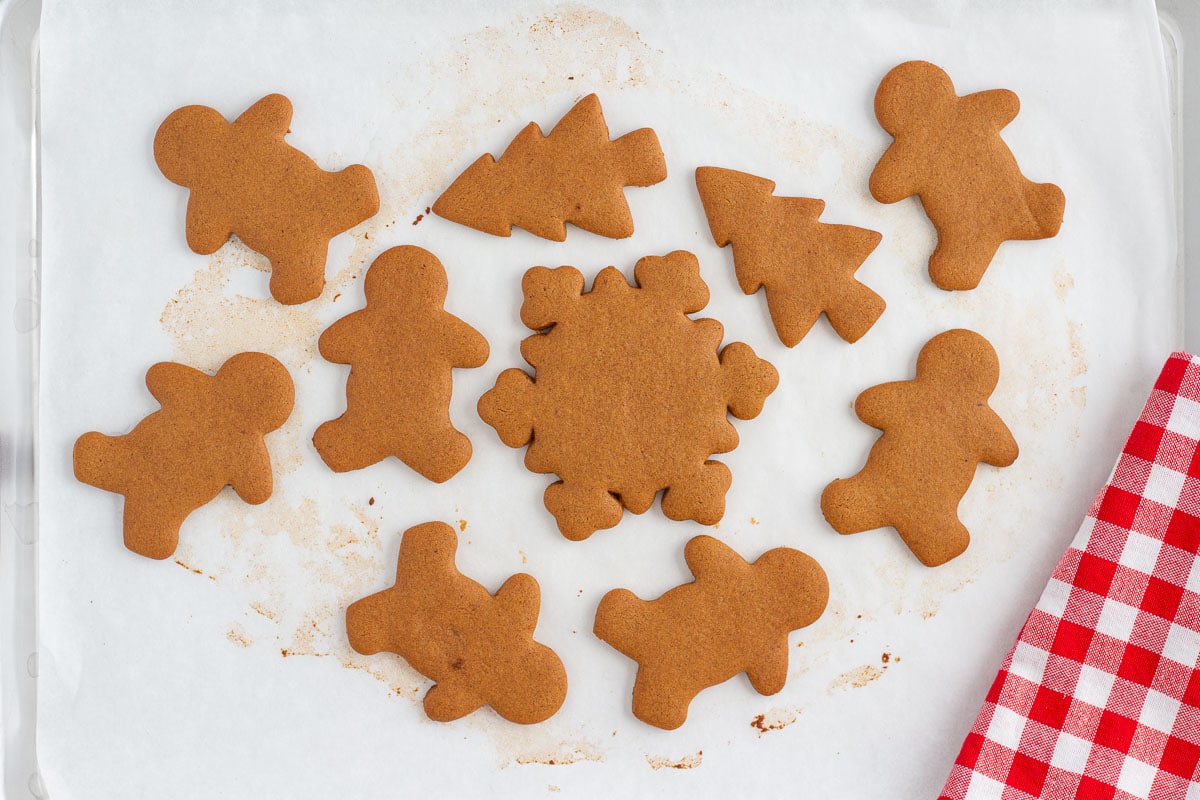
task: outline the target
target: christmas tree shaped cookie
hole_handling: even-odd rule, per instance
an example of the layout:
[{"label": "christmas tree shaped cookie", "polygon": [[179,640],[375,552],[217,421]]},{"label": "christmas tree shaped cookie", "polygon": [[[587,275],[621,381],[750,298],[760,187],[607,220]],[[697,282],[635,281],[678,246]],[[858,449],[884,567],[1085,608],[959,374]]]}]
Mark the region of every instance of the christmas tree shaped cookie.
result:
[{"label": "christmas tree shaped cookie", "polygon": [[507,369],[479,402],[479,413],[511,448],[529,445],[524,464],[535,473],[555,473],[562,479],[546,488],[545,503],[566,538],[578,540],[619,523],[624,509],[643,514],[663,489],[662,510],[668,518],[714,524],[724,515],[724,498],[733,478],[727,466],[708,457],[734,449],[739,440],[726,412],[744,420],[755,417],[779,380],[776,370],[742,342],[720,347],[724,329],[716,320],[688,318],[707,304],[709,295],[694,255],[678,250],[663,257],[645,257],[635,265],[635,287],[613,266],[599,273],[590,292],[584,292],[584,276],[572,267],[530,269],[523,279],[522,321],[537,333],[522,342],[522,355],[535,370],[535,377],[519,369]]},{"label": "christmas tree shaped cookie", "polygon": [[882,239],[879,233],[867,229],[819,222],[825,203],[818,199],[773,196],[774,182],[739,171],[703,166],[696,171],[696,182],[714,240],[718,246],[732,245],[736,273],[740,287],[748,296],[763,287],[777,335],[784,344],[792,348],[806,335],[823,311],[838,334],[846,341],[855,342],[874,324],[886,306],[881,297],[854,278],[854,273]]},{"label": "christmas tree shaped cookie", "polygon": [[371,264],[364,281],[367,306],[335,322],[319,338],[321,356],[330,361],[352,365],[346,388],[347,410],[340,418],[320,425],[314,436],[314,445],[328,466],[338,472],[360,469],[393,455],[433,482],[444,482],[463,468],[471,457],[471,442],[452,425],[448,412],[452,389],[451,368],[481,366],[488,357],[488,344],[480,333],[443,309],[447,293],[447,277],[441,262],[430,252],[410,245],[388,249]]},{"label": "christmas tree shaped cookie", "polygon": [[510,237],[513,225],[550,240],[565,241],[565,222],[609,238],[627,238],[634,232],[633,221],[622,189],[627,186],[648,186],[665,180],[667,170],[657,137],[651,129],[639,129],[611,141],[598,98],[593,94],[584,98],[545,136],[535,122],[523,129],[498,160],[486,153],[465,170],[435,202],[433,212],[443,217],[493,235]]},{"label": "christmas tree shaped cookie", "polygon": [[385,650],[401,656],[418,672],[436,682],[424,697],[424,712],[435,721],[452,721],[487,705],[512,722],[530,724],[548,719],[562,705],[568,685],[564,667],[553,650],[533,640],[541,602],[538,581],[526,574],[512,575],[493,596],[477,582],[461,574],[454,565],[458,537],[451,527],[438,521],[407,529],[402,538],[394,586],[350,604],[345,620],[351,647],[368,656]]},{"label": "christmas tree shaped cookie", "polygon": [[855,402],[855,412],[864,423],[884,431],[872,448],[864,468],[852,478],[831,482],[822,493],[821,506],[825,517],[838,533],[849,534],[893,526],[918,559],[927,566],[937,566],[963,553],[969,542],[969,532],[958,518],[957,507],[970,485],[980,462],[1002,467],[1014,463],[1019,449],[1009,429],[987,403],[998,382],[999,362],[990,342],[970,330],[956,329],[935,336],[920,350],[915,380],[878,385],[861,393]]},{"label": "christmas tree shaped cookie", "polygon": [[74,473],[80,481],[124,496],[124,539],[127,549],[151,558],[166,559],[175,552],[182,523],[190,513],[213,499],[223,487],[229,484],[246,503],[261,504],[270,497],[273,484],[270,458],[262,437],[283,425],[293,409],[294,389],[288,372],[275,358],[259,353],[244,353],[231,357],[213,376],[172,361],[156,364],[146,374],[146,386],[162,407],[142,420],[129,434],[114,437],[93,432],[82,435],[74,445]]},{"label": "christmas tree shaped cookie", "polygon": [[929,260],[930,279],[945,290],[968,290],[977,287],[1001,243],[1007,240],[1033,240],[1056,236],[1062,222],[1065,203],[1063,192],[1053,184],[1036,184],[1024,177],[1013,154],[999,134],[1016,116],[1021,105],[1015,93],[1000,88],[958,97],[949,76],[936,65],[914,60],[895,67],[882,79],[875,98],[875,116],[894,141],[878,162],[870,178],[870,192],[879,202],[894,203],[916,194],[938,234],[938,246]]},{"label": "christmas tree shaped cookie", "polygon": [[203,255],[215,252],[233,235],[271,261],[270,294],[282,304],[299,304],[319,297],[324,285],[329,240],[377,213],[380,204],[373,175],[364,165],[353,165],[335,173],[322,170],[311,158],[284,142],[292,117],[291,101],[279,94],[263,97],[230,124],[213,108],[196,105],[175,110],[161,123],[154,140],[154,158],[167,179],[190,190],[187,212],[187,242],[192,250]]},{"label": "christmas tree shaped cookie", "polygon": [[796,550],[777,547],[749,564],[729,547],[710,536],[697,536],[687,543],[684,557],[696,580],[670,590],[656,600],[642,601],[626,589],[613,590],[604,596],[596,612],[594,634],[639,664],[633,694],[633,713],[638,719],[662,729],[677,729],[686,719],[690,703],[699,692],[745,672],[756,692],[767,696],[781,691],[788,675],[788,633],[816,622],[826,607],[829,591],[826,575],[816,560]]}]

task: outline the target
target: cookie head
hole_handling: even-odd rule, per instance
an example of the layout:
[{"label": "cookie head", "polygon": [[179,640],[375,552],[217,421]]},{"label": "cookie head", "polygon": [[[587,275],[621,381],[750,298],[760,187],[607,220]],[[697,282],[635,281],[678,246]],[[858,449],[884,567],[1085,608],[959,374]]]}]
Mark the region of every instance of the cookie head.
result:
[{"label": "cookie head", "polygon": [[998,384],[1000,364],[994,348],[984,337],[972,331],[964,329],[954,329],[935,336],[922,349],[918,357],[917,368],[919,376],[927,375],[939,381],[946,381],[948,386],[955,386],[988,397]]},{"label": "cookie head", "polygon": [[417,246],[398,246],[385,251],[371,265],[364,282],[364,289],[368,302],[385,302],[392,298],[402,301],[404,305],[420,307],[443,304],[447,295],[448,285],[444,267],[432,253]]},{"label": "cookie head", "polygon": [[911,122],[920,122],[928,118],[929,113],[956,97],[952,81],[944,71],[935,65],[925,61],[909,61],[894,67],[881,81],[875,97],[875,113],[880,124],[890,133],[894,134]]},{"label": "cookie head", "polygon": [[758,580],[759,595],[771,598],[771,605],[764,610],[766,614],[776,619],[790,631],[810,625],[821,615],[827,604],[829,593],[828,579],[823,569],[814,559],[798,551],[787,548],[776,548],[765,553],[754,563],[753,568]]},{"label": "cookie head", "polygon": [[177,185],[190,186],[195,182],[198,172],[205,167],[204,151],[208,150],[211,142],[224,134],[229,128],[227,121],[215,110],[206,106],[194,105],[180,108],[171,113],[159,126],[154,142],[154,154],[156,163],[165,177]]},{"label": "cookie head", "polygon": [[226,361],[217,374],[217,378],[222,382],[224,395],[264,431],[274,430],[282,426],[291,413],[294,403],[294,387],[287,369],[276,359],[266,354],[250,352],[238,354]]}]

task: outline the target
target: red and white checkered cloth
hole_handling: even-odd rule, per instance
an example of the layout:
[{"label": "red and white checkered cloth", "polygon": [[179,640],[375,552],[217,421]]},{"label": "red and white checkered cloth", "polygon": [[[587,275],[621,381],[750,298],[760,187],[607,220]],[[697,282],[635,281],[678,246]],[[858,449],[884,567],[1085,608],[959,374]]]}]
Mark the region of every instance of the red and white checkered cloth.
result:
[{"label": "red and white checkered cloth", "polygon": [[1105,488],[1101,491],[1002,666],[944,788],[941,800],[1023,799],[1078,800],[1200,800],[1200,454],[1200,358],[1177,352],[1169,358]]}]

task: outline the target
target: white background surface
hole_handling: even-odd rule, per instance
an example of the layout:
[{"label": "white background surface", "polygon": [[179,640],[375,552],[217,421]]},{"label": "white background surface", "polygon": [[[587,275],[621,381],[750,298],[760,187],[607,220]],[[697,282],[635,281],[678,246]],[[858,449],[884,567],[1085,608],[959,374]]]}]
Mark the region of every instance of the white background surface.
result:
[{"label": "white background surface", "polygon": [[[39,576],[39,763],[50,797],[391,797],[409,791],[586,796],[648,786],[669,797],[759,791],[826,798],[936,795],[1000,661],[1109,468],[1179,330],[1166,99],[1156,18],[1150,3],[870,4],[773,4],[682,13],[665,6],[445,6],[270,4],[48,4],[42,26],[43,278]],[[540,501],[548,477],[529,474],[473,410],[502,368],[520,366],[519,277],[529,265],[573,263],[587,273],[681,247],[696,252],[713,297],[705,313],[778,367],[782,383],[757,420],[737,423],[743,444],[723,459],[735,476],[719,529],[667,521],[656,508],[579,544],[562,539]],[[296,109],[289,141],[332,170],[359,161],[376,171],[382,212],[331,246],[326,294],[306,306],[286,308],[270,301],[259,259],[233,244],[209,259],[188,252],[182,235],[186,193],[157,174],[150,148],[157,123],[179,104],[205,103],[232,117],[272,90],[289,95]],[[152,362],[173,358],[207,370],[247,348],[275,353],[293,371],[299,400],[291,422],[271,438],[278,488],[268,504],[249,508],[228,491],[187,521],[176,563],[143,560],[120,546],[120,498],[73,482],[70,445],[86,429],[122,433],[155,407],[141,381]],[[420,244],[440,256],[451,277],[447,307],[487,335],[493,354],[484,368],[457,372],[452,417],[476,446],[472,463],[447,485],[433,486],[394,460],[347,476],[328,473],[308,441],[315,426],[341,412],[346,369],[315,356],[315,338],[329,322],[362,305],[361,272],[380,251],[396,244]],[[651,597],[687,579],[681,545],[696,533],[712,532],[749,558],[779,544],[805,549],[828,570],[833,596],[824,618],[795,635],[789,685],[771,699],[755,695],[742,676],[699,696],[683,729],[664,733],[637,722],[627,710],[635,665],[589,634],[596,602],[613,585]],[[511,572],[527,570],[543,585],[538,637],[562,656],[572,683],[564,709],[547,724],[521,729],[485,710],[447,726],[426,721],[418,704],[428,683],[393,656],[358,657],[344,643],[344,605],[392,583],[400,531],[425,520],[465,521],[458,565],[494,591]],[[993,403],[1023,448],[1014,468],[982,468],[960,511],[975,537],[966,555],[935,571],[920,566],[891,530],[838,538],[819,516],[820,488],[859,469],[876,434],[853,417],[852,398],[871,384],[910,377],[921,343],[955,325],[974,328],[995,343],[1003,370]],[[960,93],[1004,86],[1019,93],[1023,112],[1004,134],[1029,178],[1060,184],[1068,200],[1062,232],[1055,240],[1004,244],[979,290],[952,295],[932,287],[923,268],[935,237],[915,200],[881,207],[866,194],[867,175],[889,140],[870,112],[875,85],[891,66],[914,57],[945,67]],[[562,245],[517,232],[502,240],[420,213],[481,152],[498,153],[530,119],[548,128],[586,92],[598,91],[613,136],[647,125],[658,131],[671,175],[663,185],[627,191],[638,233],[616,242],[571,229]],[[825,221],[861,225],[885,236],[858,276],[889,301],[880,323],[852,347],[821,323],[792,351],[777,343],[762,299],[738,291],[729,252],[713,246],[691,178],[694,167],[711,163],[773,178],[780,193],[825,198]],[[689,757],[691,769],[654,768]]]}]

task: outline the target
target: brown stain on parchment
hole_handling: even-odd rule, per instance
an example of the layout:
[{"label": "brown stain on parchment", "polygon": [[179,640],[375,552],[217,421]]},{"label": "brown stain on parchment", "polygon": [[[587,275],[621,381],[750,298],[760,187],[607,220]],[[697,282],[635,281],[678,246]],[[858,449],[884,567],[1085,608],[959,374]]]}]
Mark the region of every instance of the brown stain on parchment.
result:
[{"label": "brown stain on parchment", "polygon": [[827,694],[847,688],[862,688],[882,677],[886,673],[887,665],[881,667],[867,664],[848,671],[837,677],[828,687]]},{"label": "brown stain on parchment", "polygon": [[601,762],[605,759],[593,743],[584,740],[565,741],[540,751],[532,750],[513,756],[510,763],[523,766],[530,765],[564,766],[581,762]]},{"label": "brown stain on parchment", "polygon": [[700,750],[695,753],[678,759],[673,759],[665,757],[649,755],[645,755],[646,762],[655,770],[668,769],[692,769],[701,765],[703,760],[703,750]]},{"label": "brown stain on parchment", "polygon": [[252,643],[247,636],[243,628],[236,623],[226,634],[227,640],[239,647],[245,648],[249,647]]},{"label": "brown stain on parchment", "polygon": [[213,372],[227,359],[240,352],[257,351],[274,355],[293,372],[304,367],[314,355],[319,325],[313,313],[312,303],[286,307],[272,299],[267,292],[264,278],[262,295],[253,297],[233,293],[227,288],[233,272],[240,269],[266,270],[267,260],[234,238],[209,257],[207,266],[196,271],[190,280],[165,307],[160,317],[161,328],[173,339],[174,359],[198,369]]},{"label": "brown stain on parchment", "polygon": [[750,726],[756,729],[760,738],[768,732],[780,730],[795,722],[799,718],[800,708],[773,708],[768,711],[757,715],[751,720]]},{"label": "brown stain on parchment", "polygon": [[201,570],[193,567],[176,558],[174,563],[194,574],[205,577],[214,582],[218,580],[215,576],[208,574]]}]

